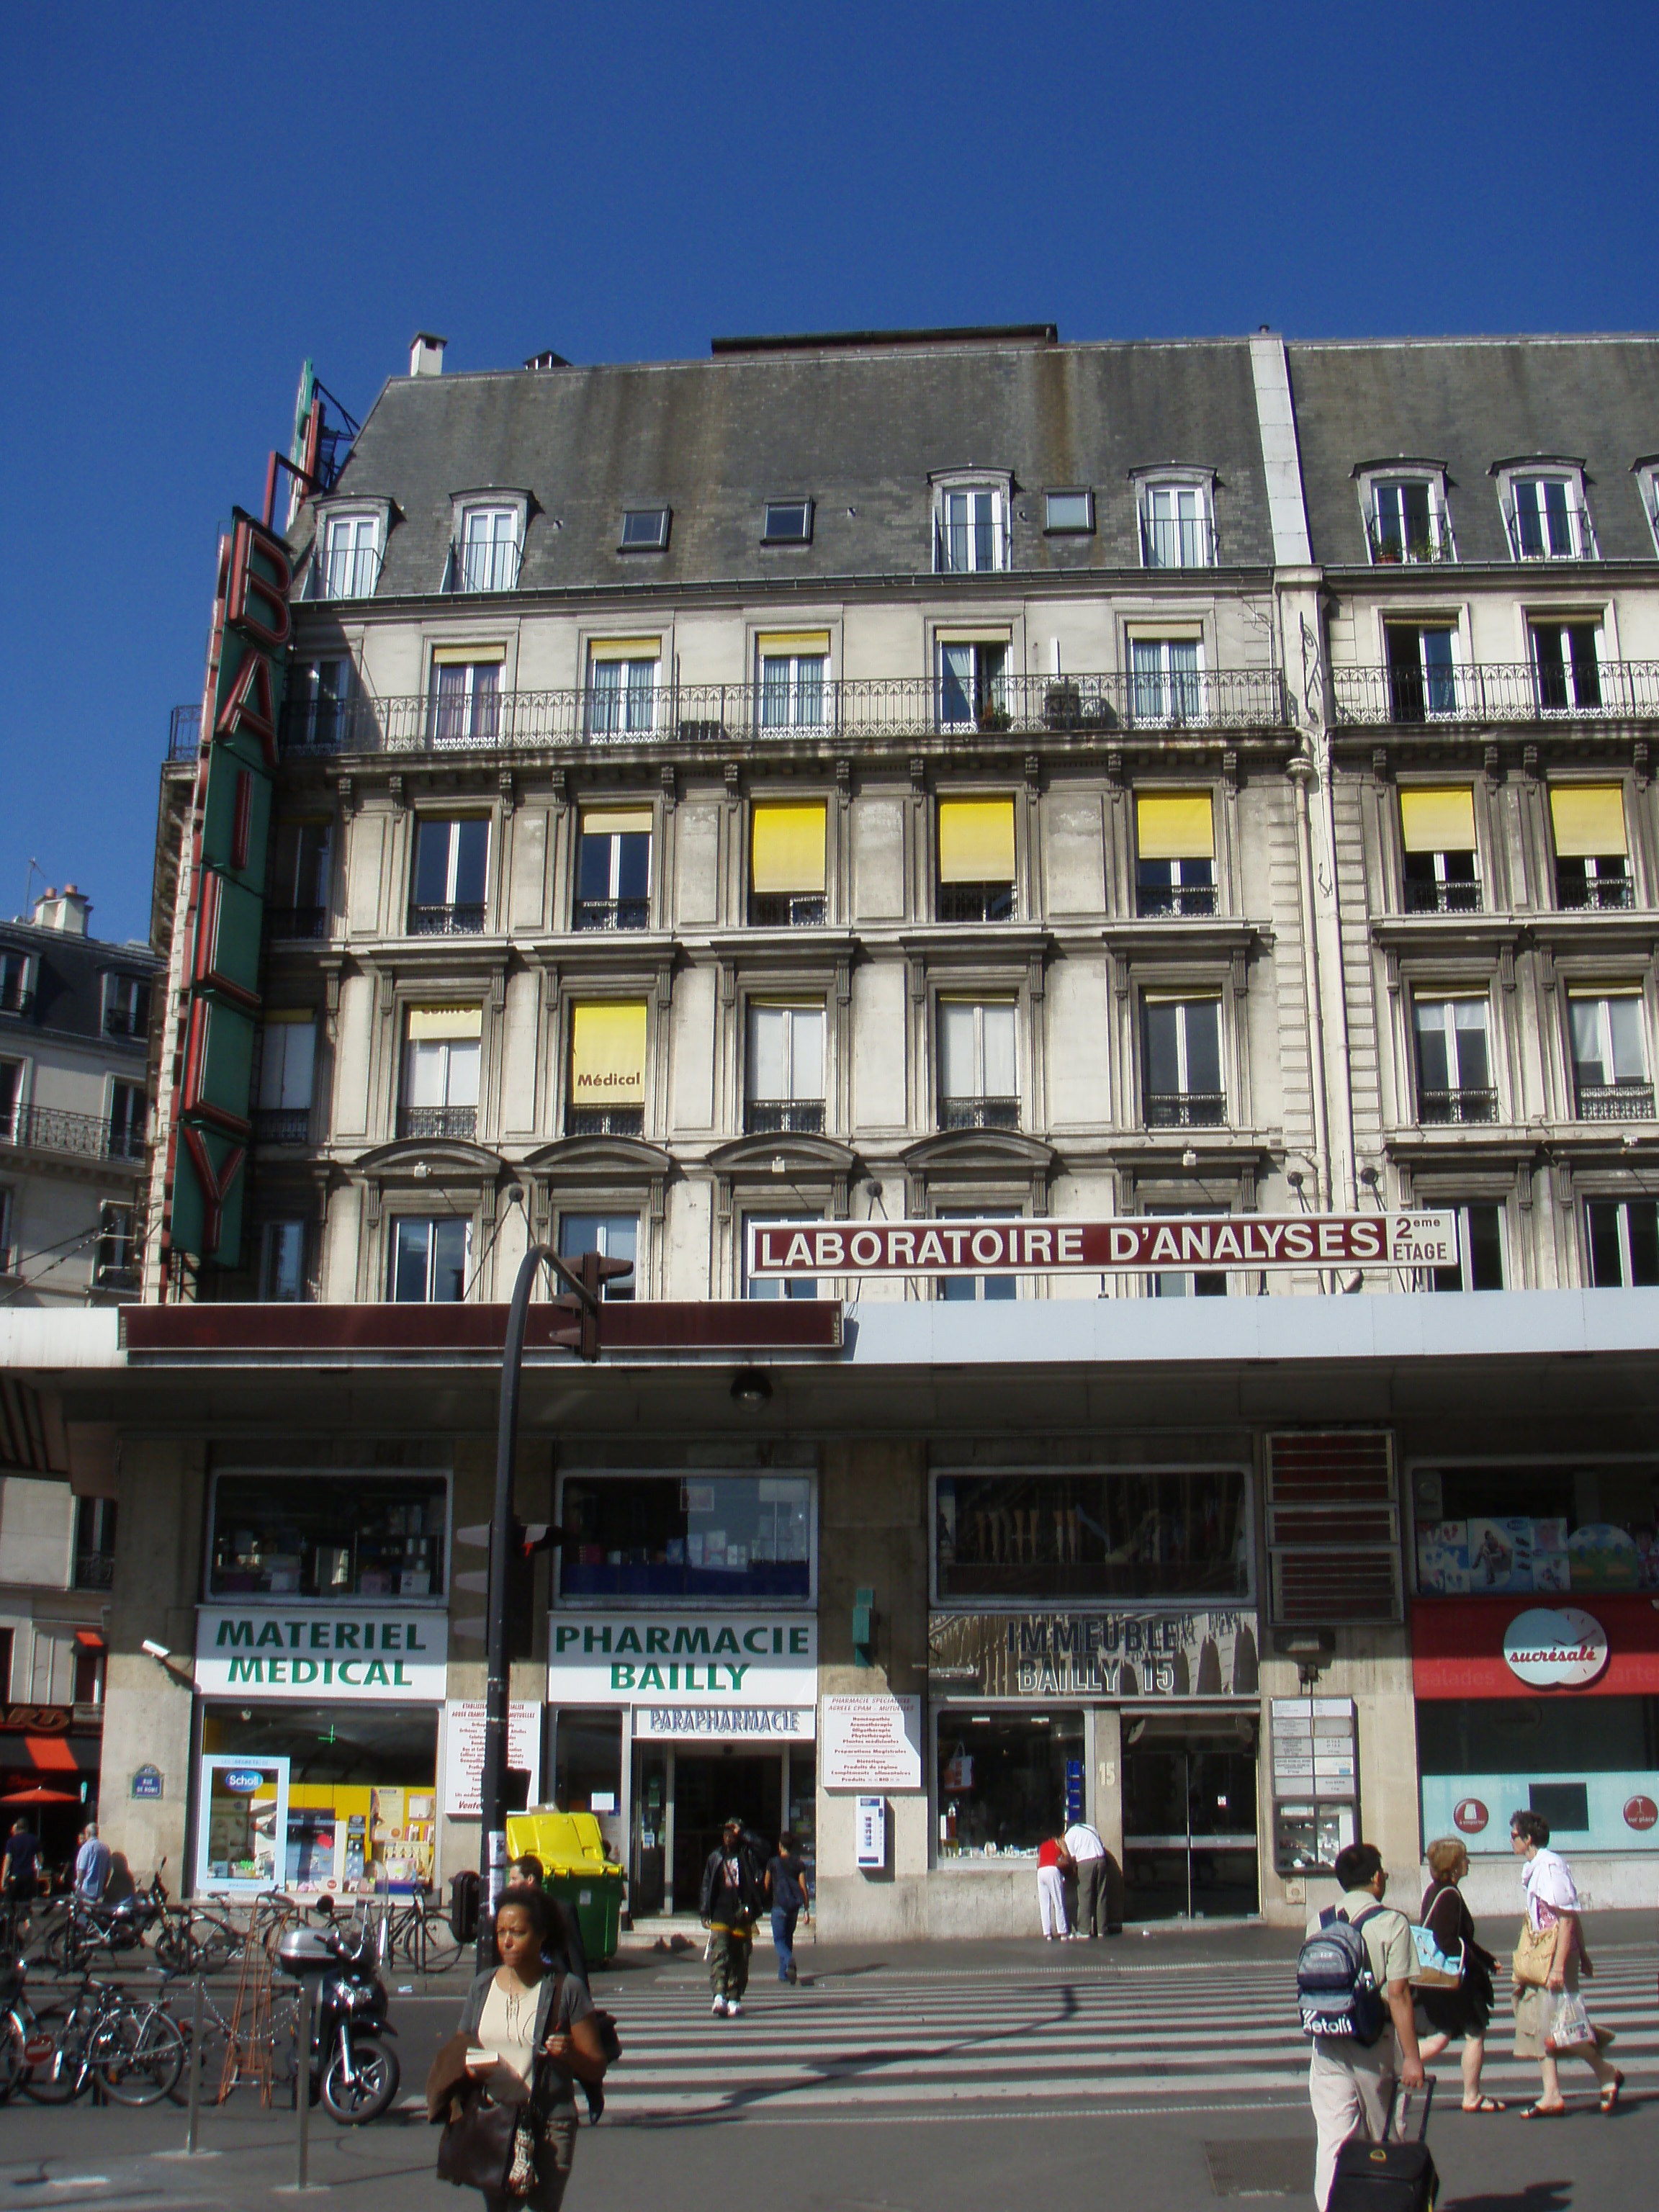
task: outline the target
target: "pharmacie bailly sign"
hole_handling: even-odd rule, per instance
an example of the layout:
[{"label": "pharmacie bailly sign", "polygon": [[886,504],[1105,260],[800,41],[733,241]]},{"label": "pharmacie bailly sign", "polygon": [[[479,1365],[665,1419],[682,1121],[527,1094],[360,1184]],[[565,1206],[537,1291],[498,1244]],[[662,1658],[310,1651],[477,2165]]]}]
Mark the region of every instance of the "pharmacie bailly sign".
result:
[{"label": "pharmacie bailly sign", "polygon": [[631,1705],[636,1736],[671,1738],[683,1736],[811,1738],[816,1732],[817,1624],[815,1618],[729,1612],[699,1613],[555,1615],[550,1632],[549,1700],[556,1705]]},{"label": "pharmacie bailly sign", "polygon": [[752,1221],[748,1225],[748,1269],[751,1279],[773,1280],[904,1276],[950,1277],[994,1273],[1046,1274],[1178,1272],[1237,1268],[1252,1271],[1364,1267],[1415,1269],[1456,1264],[1455,1218],[1449,1212],[1414,1211],[1350,1214],[1231,1215],[1089,1220],[911,1220],[850,1224]]},{"label": "pharmacie bailly sign", "polygon": [[324,1701],[347,1700],[442,1702],[447,1693],[447,1621],[443,1613],[347,1606],[320,1607],[202,1607],[198,1614],[195,1685],[201,1694]]}]

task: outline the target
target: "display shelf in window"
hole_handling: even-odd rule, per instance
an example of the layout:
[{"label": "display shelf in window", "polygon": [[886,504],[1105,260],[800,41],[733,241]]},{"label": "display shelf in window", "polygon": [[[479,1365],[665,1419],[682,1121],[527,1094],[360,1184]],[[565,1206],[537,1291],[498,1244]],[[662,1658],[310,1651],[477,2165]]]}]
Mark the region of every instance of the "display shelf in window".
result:
[{"label": "display shelf in window", "polygon": [[216,1480],[208,1595],[314,1600],[433,1600],[445,1595],[447,1484],[444,1476],[368,1475],[342,1472],[325,1474],[223,1474]]},{"label": "display shelf in window", "polygon": [[941,1474],[937,1480],[935,1505],[935,1584],[939,1601],[1052,1599],[1095,1597],[1188,1599],[1247,1597],[1250,1589],[1245,1476],[1237,1468],[1183,1470]]},{"label": "display shelf in window", "polygon": [[1559,1466],[1511,1462],[1417,1468],[1413,1477],[1418,1592],[1424,1596],[1507,1595],[1524,1592],[1577,1593],[1620,1591],[1659,1593],[1659,1462],[1593,1462]]},{"label": "display shelf in window", "polygon": [[807,1475],[698,1475],[568,1476],[563,1485],[561,1522],[570,1533],[560,1553],[560,1595],[564,1601],[623,1597],[647,1599],[805,1600],[811,1593],[811,1486]]}]

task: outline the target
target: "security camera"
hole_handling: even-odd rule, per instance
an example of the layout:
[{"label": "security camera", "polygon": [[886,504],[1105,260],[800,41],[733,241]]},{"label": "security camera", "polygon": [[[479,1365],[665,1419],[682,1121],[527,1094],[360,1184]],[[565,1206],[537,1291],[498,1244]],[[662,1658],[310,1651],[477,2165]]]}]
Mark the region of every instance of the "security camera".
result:
[{"label": "security camera", "polygon": [[172,1656],[169,1648],[152,1639],[145,1638],[141,1644],[143,1652],[160,1662],[166,1662]]}]

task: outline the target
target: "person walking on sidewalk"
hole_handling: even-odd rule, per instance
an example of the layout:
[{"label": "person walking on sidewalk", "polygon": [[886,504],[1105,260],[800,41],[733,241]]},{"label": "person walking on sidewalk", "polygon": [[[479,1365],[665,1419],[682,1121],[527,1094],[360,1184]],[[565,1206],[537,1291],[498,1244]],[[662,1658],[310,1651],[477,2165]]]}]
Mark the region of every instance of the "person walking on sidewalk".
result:
[{"label": "person walking on sidewalk", "polygon": [[766,1871],[766,1887],[780,1982],[795,1984],[799,1977],[793,1951],[797,1918],[804,1909],[810,1923],[811,1907],[805,1867],[793,1835],[787,1832],[779,1837],[776,1854],[769,1860]]},{"label": "person walking on sidewalk", "polygon": [[[1334,1871],[1342,1894],[1333,1912],[1353,1926],[1364,1944],[1372,1976],[1389,2016],[1375,2042],[1363,2043],[1354,2036],[1316,2035],[1310,2063],[1310,2094],[1317,2133],[1314,2194],[1320,2212],[1326,2212],[1339,2153],[1346,2142],[1362,2135],[1379,2143],[1386,2136],[1397,2081],[1411,2090],[1424,2087],[1425,2075],[1415,2032],[1409,1980],[1415,1954],[1410,1925],[1404,1915],[1382,1904],[1388,1881],[1378,1850],[1363,1841],[1347,1847],[1336,1856]],[[1308,1934],[1314,1936],[1324,1921],[1317,1912],[1309,1921]]]},{"label": "person walking on sidewalk", "polygon": [[[1537,2058],[1541,2067],[1541,2094],[1521,2116],[1528,2120],[1559,2116],[1566,2110],[1559,2077],[1558,2057],[1569,2055],[1584,2059],[1597,2076],[1601,2112],[1610,2115],[1617,2106],[1625,2076],[1603,2055],[1602,2045],[1611,2035],[1591,2026],[1577,1998],[1581,1972],[1594,1972],[1582,1939],[1579,1897],[1569,1863],[1548,1846],[1551,1830],[1546,1820],[1528,1809],[1512,1814],[1510,1826],[1511,1847],[1522,1859],[1527,1921],[1516,1956],[1517,1973],[1514,1987],[1516,2057]],[[1524,1948],[1542,1953],[1546,1981],[1543,1988],[1520,1981],[1518,1973]],[[1563,2036],[1555,2015],[1559,2010],[1576,2030]]]},{"label": "person walking on sidewalk", "polygon": [[701,1921],[711,1930],[708,1956],[713,1996],[712,2013],[716,2017],[739,2017],[748,1979],[754,1923],[760,1908],[763,1883],[740,1820],[730,1819],[724,1823],[720,1844],[711,1852],[703,1872],[700,1905]]},{"label": "person walking on sidewalk", "polygon": [[1066,1829],[1063,1844],[1075,1863],[1078,1896],[1077,1933],[1094,1941],[1100,1934],[1099,1919],[1108,1917],[1106,1897],[1107,1861],[1104,1844],[1096,1828],[1079,1820]]},{"label": "person walking on sidewalk", "polygon": [[1474,1923],[1458,1885],[1468,1875],[1469,1859],[1461,1838],[1448,1838],[1431,1842],[1425,1855],[1432,1879],[1419,1907],[1419,1924],[1430,1930],[1443,1957],[1462,1951],[1462,1975],[1456,1988],[1423,1988],[1417,2002],[1420,2052],[1425,2064],[1462,2038],[1462,2110],[1486,2114],[1503,2112],[1504,2102],[1483,2094],[1480,2085],[1486,2035],[1494,1999],[1492,1972],[1496,1960],[1476,1942]]},{"label": "person walking on sidewalk", "polygon": [[109,1846],[100,1838],[96,1823],[88,1823],[82,1834],[74,1867],[73,1888],[76,1899],[94,1904],[101,1899],[111,1870],[112,1855]]},{"label": "person walking on sidewalk", "polygon": [[1070,1934],[1066,1916],[1063,1876],[1073,1863],[1065,1842],[1051,1836],[1042,1842],[1038,1847],[1036,1878],[1040,1923],[1044,1941],[1067,1940]]}]

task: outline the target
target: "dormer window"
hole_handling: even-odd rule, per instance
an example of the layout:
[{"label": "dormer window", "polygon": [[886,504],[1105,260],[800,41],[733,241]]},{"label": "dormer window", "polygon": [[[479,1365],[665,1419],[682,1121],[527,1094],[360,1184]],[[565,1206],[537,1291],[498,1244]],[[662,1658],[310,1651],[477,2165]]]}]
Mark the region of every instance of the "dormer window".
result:
[{"label": "dormer window", "polygon": [[1373,566],[1393,566],[1455,559],[1443,472],[1437,469],[1406,467],[1358,472],[1370,557]]},{"label": "dormer window", "polygon": [[1633,467],[1644,509],[1654,538],[1656,550],[1659,552],[1659,459],[1650,458],[1638,462]]},{"label": "dormer window", "polygon": [[1565,462],[1497,464],[1493,472],[1498,477],[1500,498],[1513,559],[1519,561],[1578,560],[1598,558],[1593,528],[1583,492],[1582,464]]},{"label": "dormer window", "polygon": [[383,554],[382,517],[375,511],[329,514],[323,525],[322,557],[315,572],[320,580],[320,595],[330,600],[361,599],[373,596],[378,583]]},{"label": "dormer window", "polygon": [[1008,480],[1004,477],[975,482],[942,480],[937,483],[934,517],[934,571],[942,574],[985,573],[1007,570],[1010,565],[1008,497]]},{"label": "dormer window", "polygon": [[665,504],[625,508],[623,514],[618,550],[626,553],[665,550],[668,542],[672,510]]},{"label": "dormer window", "polygon": [[503,507],[471,507],[464,513],[456,576],[456,588],[465,592],[511,591],[517,586],[521,557],[518,515],[513,508]]},{"label": "dormer window", "polygon": [[763,544],[785,545],[810,544],[812,538],[814,504],[810,499],[769,501],[764,509]]},{"label": "dormer window", "polygon": [[1140,483],[1139,502],[1142,564],[1148,568],[1188,568],[1214,566],[1216,558],[1211,489],[1208,479],[1146,480]]}]

